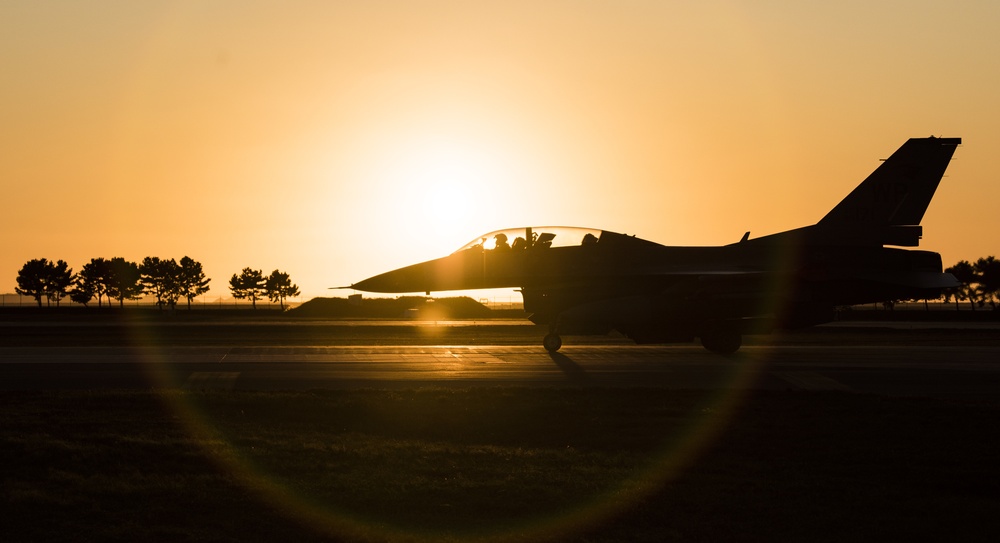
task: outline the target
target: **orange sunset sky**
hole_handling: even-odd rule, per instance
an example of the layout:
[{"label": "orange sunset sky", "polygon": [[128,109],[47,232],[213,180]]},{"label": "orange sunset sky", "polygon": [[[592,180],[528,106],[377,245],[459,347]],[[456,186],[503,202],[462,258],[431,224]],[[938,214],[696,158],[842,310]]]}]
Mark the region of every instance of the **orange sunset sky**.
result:
[{"label": "orange sunset sky", "polygon": [[614,230],[670,245],[717,245],[815,223],[908,138],[934,135],[964,138],[924,220],[923,248],[941,253],[946,265],[1000,252],[1000,3],[921,1],[503,1],[148,1],[37,1],[0,3],[0,232],[0,292],[13,292],[18,269],[30,258],[64,259],[77,271],[92,257],[191,257],[203,263],[215,296],[228,294],[228,277],[245,267],[287,271],[306,297],[349,294],[325,290],[401,266],[445,255],[482,233],[514,225],[574,225]]}]

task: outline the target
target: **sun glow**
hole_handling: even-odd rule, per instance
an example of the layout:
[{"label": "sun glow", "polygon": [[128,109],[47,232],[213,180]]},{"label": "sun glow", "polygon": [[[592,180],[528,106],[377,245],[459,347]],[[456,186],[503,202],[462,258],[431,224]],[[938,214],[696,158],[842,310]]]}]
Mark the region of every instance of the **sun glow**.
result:
[{"label": "sun glow", "polygon": [[417,148],[409,166],[411,170],[399,173],[403,184],[412,188],[419,194],[418,201],[427,223],[438,230],[455,225],[461,226],[473,213],[478,201],[482,202],[493,180],[489,179],[492,169],[487,156],[479,149],[464,147],[456,142],[436,142],[429,148]]},{"label": "sun glow", "polygon": [[511,177],[515,174],[503,164],[503,149],[495,143],[455,136],[426,136],[396,139],[382,146],[365,183],[369,197],[377,198],[378,208],[383,210],[376,220],[365,219],[365,223],[375,227],[380,233],[400,241],[395,247],[405,246],[420,250],[419,258],[446,254],[478,232],[496,228],[495,218],[503,216],[504,210],[514,203]]},{"label": "sun glow", "polygon": [[474,145],[466,144],[453,140],[442,140],[415,145],[391,172],[390,185],[397,189],[396,205],[403,208],[415,208],[415,214],[411,219],[415,226],[431,235],[445,235],[454,230],[462,231],[464,236],[473,227],[471,223],[480,207],[488,203],[487,198],[491,187],[500,181],[496,177],[496,170],[487,153]]}]

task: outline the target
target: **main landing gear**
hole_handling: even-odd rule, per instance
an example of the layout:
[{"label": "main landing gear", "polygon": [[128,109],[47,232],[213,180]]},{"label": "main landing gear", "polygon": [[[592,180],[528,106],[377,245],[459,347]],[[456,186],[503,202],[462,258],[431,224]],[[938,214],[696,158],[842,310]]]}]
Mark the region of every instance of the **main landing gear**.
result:
[{"label": "main landing gear", "polygon": [[737,352],[740,348],[742,344],[742,339],[741,335],[738,331],[730,329],[718,329],[701,336],[701,342],[704,348],[713,353],[724,355],[731,355]]}]

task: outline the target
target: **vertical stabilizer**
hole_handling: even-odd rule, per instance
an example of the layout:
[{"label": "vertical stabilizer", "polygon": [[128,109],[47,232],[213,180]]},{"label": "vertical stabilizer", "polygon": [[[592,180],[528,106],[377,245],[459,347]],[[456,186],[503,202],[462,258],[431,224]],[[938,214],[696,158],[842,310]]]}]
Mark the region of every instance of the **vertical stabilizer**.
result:
[{"label": "vertical stabilizer", "polygon": [[817,224],[824,227],[839,226],[855,229],[862,227],[877,229],[899,226],[915,226],[919,224],[951,159],[957,145],[961,143],[961,138],[940,138],[930,137],[909,139]]}]

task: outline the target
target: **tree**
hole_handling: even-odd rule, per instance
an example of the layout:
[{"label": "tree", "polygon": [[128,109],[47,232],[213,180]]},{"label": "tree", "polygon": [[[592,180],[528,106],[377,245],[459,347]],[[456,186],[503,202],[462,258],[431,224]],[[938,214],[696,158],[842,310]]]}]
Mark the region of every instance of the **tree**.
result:
[{"label": "tree", "polygon": [[72,284],[74,279],[72,271],[64,260],[59,260],[54,264],[50,264],[46,280],[46,296],[49,301],[55,301],[58,308],[61,299],[68,294],[67,290]]},{"label": "tree", "polygon": [[46,258],[30,260],[24,264],[18,273],[16,292],[19,294],[33,297],[41,308],[41,299],[44,295],[48,302],[55,301],[58,306],[61,299],[67,295],[67,289],[73,280],[72,271],[65,261],[50,262]]},{"label": "tree", "polygon": [[283,311],[284,307],[284,300],[289,297],[299,296],[300,292],[297,285],[292,284],[288,273],[281,272],[275,269],[266,280],[265,287],[266,292],[271,302],[278,301]]},{"label": "tree", "polygon": [[[77,297],[81,299],[73,298],[73,292],[70,297],[75,301],[86,304],[92,297],[96,296],[98,300],[99,308],[102,304],[102,297],[108,294],[108,302],[110,307],[111,299],[108,291],[110,276],[110,262],[103,258],[92,258],[90,262],[84,265],[76,278],[76,287],[74,291],[78,293]],[[87,301],[81,301],[84,297]]]},{"label": "tree", "polygon": [[96,294],[96,289],[95,285],[80,278],[79,273],[74,278],[74,288],[68,293],[73,302],[82,304],[86,307],[89,302],[93,299]]},{"label": "tree", "polygon": [[126,260],[121,257],[114,257],[108,263],[107,293],[109,300],[113,298],[118,300],[121,308],[124,304],[124,300],[138,299],[144,290],[140,282],[141,275],[137,264]]},{"label": "tree", "polygon": [[972,264],[965,260],[961,260],[953,266],[946,269],[945,272],[953,275],[963,284],[958,287],[951,289],[950,294],[955,296],[956,309],[957,311],[959,301],[968,300],[973,310],[975,309],[975,304],[977,297],[977,289],[971,285],[978,282],[978,278],[975,270]]},{"label": "tree", "polygon": [[1000,261],[993,256],[989,256],[984,258],[979,258],[973,266],[974,269],[977,274],[978,283],[978,287],[977,291],[980,298],[980,303],[986,302],[990,303],[991,307],[996,310],[998,301],[1000,301]]},{"label": "tree", "polygon": [[254,309],[256,309],[256,300],[262,296],[265,292],[265,281],[261,270],[253,270],[248,267],[243,269],[239,277],[235,273],[230,280],[230,288],[235,298],[239,299],[250,298]]},{"label": "tree", "polygon": [[190,311],[192,299],[209,291],[211,287],[207,286],[211,279],[206,278],[200,262],[195,261],[186,255],[180,261],[180,281],[181,295],[187,299],[188,308]]},{"label": "tree", "polygon": [[182,293],[180,284],[181,276],[181,268],[174,259],[166,260],[155,257],[145,257],[139,266],[140,278],[145,292],[151,294],[156,297],[158,307],[162,310],[164,305],[169,304],[172,310]]},{"label": "tree", "polygon": [[21,295],[30,296],[34,298],[38,306],[41,307],[41,298],[46,294],[46,279],[50,264],[47,259],[33,259],[26,262],[18,272],[16,292]]}]

